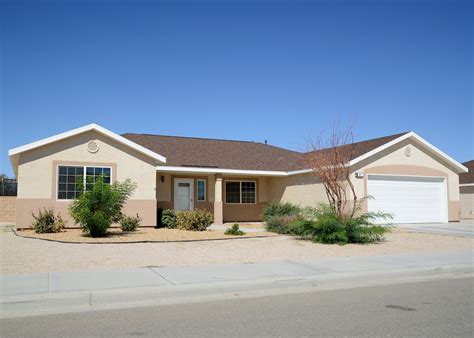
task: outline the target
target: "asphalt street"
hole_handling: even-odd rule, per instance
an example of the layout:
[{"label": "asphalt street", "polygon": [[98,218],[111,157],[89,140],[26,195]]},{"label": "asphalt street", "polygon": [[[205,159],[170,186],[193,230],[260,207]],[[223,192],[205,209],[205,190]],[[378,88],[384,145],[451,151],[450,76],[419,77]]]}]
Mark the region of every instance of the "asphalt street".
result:
[{"label": "asphalt street", "polygon": [[0,320],[1,337],[74,336],[238,336],[410,336],[442,337],[455,336],[472,337],[474,305],[473,294],[473,278],[453,279],[349,289],[241,299],[198,303],[160,306],[119,310],[109,310]]}]

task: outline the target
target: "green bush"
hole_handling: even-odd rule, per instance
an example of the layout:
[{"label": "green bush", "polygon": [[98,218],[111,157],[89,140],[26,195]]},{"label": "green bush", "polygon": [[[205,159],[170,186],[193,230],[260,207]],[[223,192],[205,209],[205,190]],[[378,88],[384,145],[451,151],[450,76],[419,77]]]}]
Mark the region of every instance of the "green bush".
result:
[{"label": "green bush", "polygon": [[59,232],[64,228],[65,224],[60,214],[55,215],[54,211],[51,207],[50,209],[44,208],[43,212],[39,209],[37,217],[33,212],[34,223],[33,221],[32,226],[36,233],[55,233]]},{"label": "green bush", "polygon": [[164,227],[169,228],[176,228],[176,213],[175,211],[171,209],[166,209],[168,210],[163,210],[161,220]]},{"label": "green bush", "polygon": [[132,194],[137,185],[128,179],[123,182],[116,182],[109,184],[104,183],[102,177],[98,177],[91,189],[83,192],[80,197],[72,202],[69,209],[72,217],[76,223],[80,224],[84,232],[88,232],[93,237],[105,237],[107,230],[113,223],[119,223],[123,217],[122,209],[124,204]]},{"label": "green bush", "polygon": [[317,242],[330,244],[366,243],[379,242],[384,240],[384,234],[391,229],[386,226],[375,225],[375,221],[379,219],[386,219],[391,218],[390,215],[381,213],[360,213],[358,216],[352,217],[347,216],[342,219],[339,219],[336,212],[330,206],[322,205],[318,209],[317,220],[310,220],[298,219],[290,223],[287,227],[289,233],[299,236],[304,239],[308,239]]},{"label": "green bush", "polygon": [[123,216],[123,217],[120,222],[122,232],[129,232],[136,231],[138,227],[142,223],[142,219],[137,213],[136,216]]},{"label": "green bush", "polygon": [[270,202],[264,208],[262,214],[262,218],[264,222],[267,222],[270,218],[282,216],[296,216],[300,213],[301,209],[299,206],[290,203]]},{"label": "green bush", "polygon": [[240,229],[238,224],[236,223],[231,226],[230,228],[226,229],[225,234],[228,235],[235,235],[240,236],[245,234],[245,232],[241,230]]},{"label": "green bush", "polygon": [[176,214],[176,225],[177,229],[183,230],[200,231],[205,231],[213,222],[213,214],[207,211],[198,209],[193,211],[181,211]]},{"label": "green bush", "polygon": [[294,221],[296,220],[296,216],[285,215],[283,216],[274,216],[269,218],[265,224],[266,228],[267,231],[282,234],[290,234],[289,228],[289,224]]}]

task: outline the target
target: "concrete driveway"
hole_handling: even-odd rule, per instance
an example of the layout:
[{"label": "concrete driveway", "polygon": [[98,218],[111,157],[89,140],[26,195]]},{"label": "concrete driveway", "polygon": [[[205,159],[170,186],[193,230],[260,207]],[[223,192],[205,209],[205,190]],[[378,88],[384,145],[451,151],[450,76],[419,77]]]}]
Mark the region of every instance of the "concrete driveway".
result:
[{"label": "concrete driveway", "polygon": [[437,234],[450,236],[463,237],[474,238],[474,223],[462,221],[458,223],[429,223],[407,224],[395,224],[394,227],[410,231]]}]

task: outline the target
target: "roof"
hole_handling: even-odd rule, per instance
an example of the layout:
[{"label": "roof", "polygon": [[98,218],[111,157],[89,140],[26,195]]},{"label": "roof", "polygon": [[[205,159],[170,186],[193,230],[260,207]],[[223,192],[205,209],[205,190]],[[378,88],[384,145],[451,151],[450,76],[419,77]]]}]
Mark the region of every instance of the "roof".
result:
[{"label": "roof", "polygon": [[242,141],[202,138],[127,133],[122,136],[153,151],[159,152],[167,158],[166,166],[212,168],[225,168],[230,169],[253,170],[287,171],[299,169],[303,164],[303,153],[293,151],[258,142]]},{"label": "roof", "polygon": [[[272,175],[277,174],[285,175],[290,174],[297,174],[309,171],[305,158],[308,153],[298,152],[258,142],[240,141],[204,138],[127,133],[122,136],[153,151],[164,155],[167,159],[166,165],[157,168],[170,171],[228,172],[224,170],[228,169],[246,171],[272,171]],[[348,163],[352,165],[408,138],[412,139],[420,144],[433,154],[455,168],[460,173],[468,171],[465,167],[429,143],[413,132],[405,132],[392,135],[354,143],[340,147]],[[309,153],[314,154],[327,152],[334,148],[328,148]]]},{"label": "roof", "polygon": [[468,172],[466,173],[461,173],[459,176],[459,184],[470,184],[474,183],[474,160],[469,160],[471,161],[464,162],[463,165],[468,168]]},{"label": "roof", "polygon": [[[156,170],[222,173],[237,174],[247,174],[279,176],[293,175],[311,171],[307,166],[305,159],[308,153],[298,152],[258,142],[239,141],[203,138],[126,133],[121,136],[106,129],[94,123],[40,140],[8,151],[15,172],[18,165],[19,154],[78,134],[93,130],[152,158],[156,159],[160,164]],[[417,142],[430,152],[457,170],[458,173],[466,173],[468,169],[429,143],[413,132],[407,132],[354,143],[340,147],[350,166],[409,138]],[[316,154],[327,152],[332,148],[316,151]],[[468,174],[472,175],[472,171]]]},{"label": "roof", "polygon": [[[336,147],[339,151],[339,153],[346,162],[351,161],[381,146],[399,138],[404,135],[408,134],[410,132],[406,132],[373,139],[357,142],[356,142],[338,147]],[[323,149],[314,151],[307,153],[317,156],[319,154],[323,155],[328,152],[333,151],[334,148],[327,148]]]}]

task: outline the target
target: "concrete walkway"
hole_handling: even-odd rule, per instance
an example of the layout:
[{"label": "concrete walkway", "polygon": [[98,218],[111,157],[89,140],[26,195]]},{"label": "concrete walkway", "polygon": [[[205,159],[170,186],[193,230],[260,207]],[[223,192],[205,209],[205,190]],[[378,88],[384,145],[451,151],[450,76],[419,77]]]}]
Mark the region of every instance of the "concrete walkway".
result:
[{"label": "concrete walkway", "polygon": [[295,289],[340,285],[355,282],[366,283],[381,279],[392,283],[403,274],[413,277],[428,273],[435,274],[450,272],[463,273],[472,273],[473,256],[471,251],[428,253],[413,255],[395,255],[322,259],[315,261],[283,261],[247,264],[216,265],[196,267],[151,267],[105,270],[93,270],[77,272],[51,272],[22,275],[0,275],[0,296],[1,318],[23,316],[34,313],[55,313],[71,311],[85,311],[93,309],[136,306],[172,302],[178,299],[185,302],[206,298],[213,298],[239,294],[284,291]]},{"label": "concrete walkway", "polygon": [[474,223],[472,223],[461,221],[462,222],[442,223],[428,223],[406,224],[395,224],[395,227],[408,231],[418,232],[460,237],[474,238]]}]

